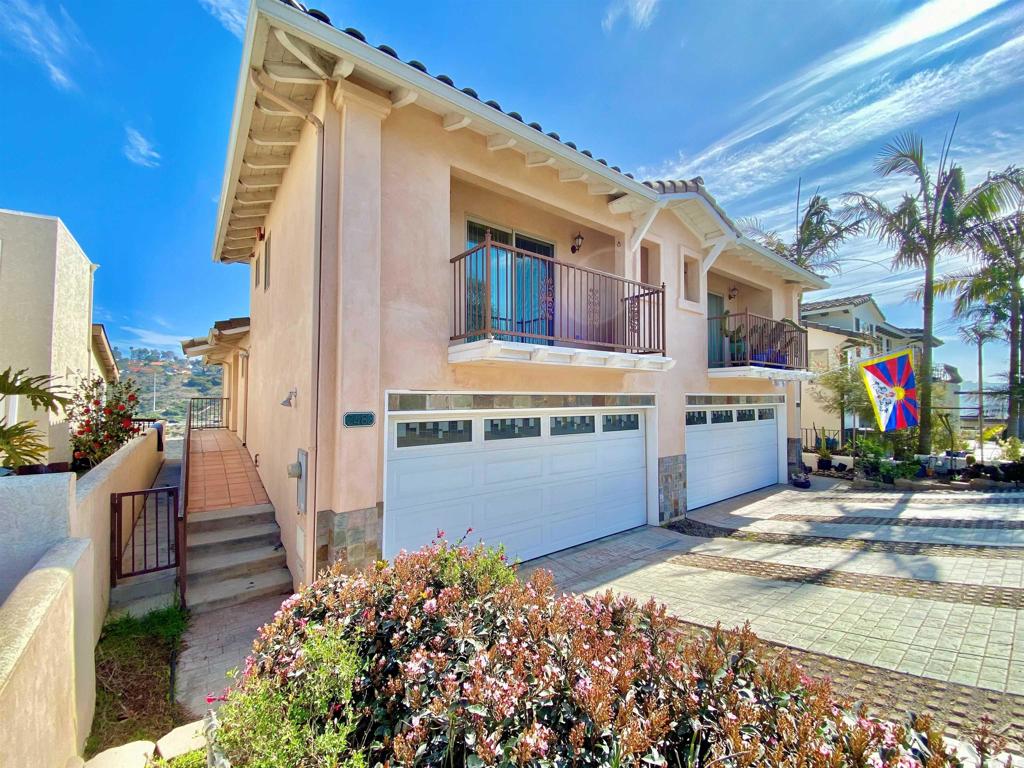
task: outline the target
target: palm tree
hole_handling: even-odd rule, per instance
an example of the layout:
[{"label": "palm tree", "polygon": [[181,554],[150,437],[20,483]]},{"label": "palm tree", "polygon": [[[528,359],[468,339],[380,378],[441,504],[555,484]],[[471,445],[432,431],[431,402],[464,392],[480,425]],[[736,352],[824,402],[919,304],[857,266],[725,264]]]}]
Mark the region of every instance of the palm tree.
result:
[{"label": "palm tree", "polygon": [[801,267],[817,273],[840,273],[839,248],[846,238],[859,234],[863,228],[860,219],[842,220],[834,215],[827,199],[816,193],[809,199],[806,208],[799,214],[799,190],[797,208],[799,218],[792,242],[786,242],[778,232],[767,229],[758,218],[742,218],[738,223],[745,235],[770,250],[788,259]]},{"label": "palm tree", "polygon": [[962,326],[958,329],[958,336],[966,344],[976,345],[978,354],[978,390],[977,394],[978,402],[978,459],[980,463],[984,463],[984,396],[983,373],[983,345],[989,342],[999,340],[1002,336],[995,323],[989,320],[979,319],[968,325]]},{"label": "palm tree", "polygon": [[[26,376],[27,369],[16,371],[9,368],[0,372],[0,404],[10,397],[24,397],[33,408],[42,409],[56,413],[61,408],[71,401],[53,386],[53,379],[49,376]],[[41,462],[46,456],[49,447],[42,441],[41,436],[33,423],[29,421],[20,421],[8,424],[5,416],[0,416],[0,451],[3,467],[13,469],[26,464]]]},{"label": "palm tree", "polygon": [[874,171],[884,177],[896,174],[908,176],[914,185],[893,208],[876,196],[860,193],[849,193],[844,197],[850,206],[850,213],[861,218],[869,233],[895,250],[893,265],[899,269],[924,268],[923,317],[923,351],[918,378],[920,419],[917,450],[924,455],[931,452],[932,422],[932,346],[934,322],[935,261],[941,256],[962,251],[969,247],[968,234],[972,228],[994,217],[1003,207],[1019,198],[1024,188],[1024,180],[1017,168],[1009,167],[1000,174],[992,174],[977,186],[967,190],[963,169],[949,159],[952,131],[943,143],[935,175],[927,167],[923,138],[909,131],[886,145],[874,163]]},{"label": "palm tree", "polygon": [[935,291],[937,295],[955,295],[954,313],[961,316],[972,314],[992,317],[1002,315],[1008,328],[1010,350],[1009,373],[1009,408],[1007,430],[1009,436],[1021,437],[1021,418],[1024,414],[1021,386],[1022,358],[1024,343],[1024,252],[1024,207],[1005,217],[982,223],[968,231],[968,240],[977,259],[976,263],[967,269],[945,276],[936,282]]}]

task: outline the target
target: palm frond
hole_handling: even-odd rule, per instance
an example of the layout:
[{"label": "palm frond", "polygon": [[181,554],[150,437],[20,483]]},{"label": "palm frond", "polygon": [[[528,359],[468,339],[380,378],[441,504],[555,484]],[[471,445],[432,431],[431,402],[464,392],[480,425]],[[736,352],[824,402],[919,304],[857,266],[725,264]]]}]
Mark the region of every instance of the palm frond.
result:
[{"label": "palm frond", "polygon": [[46,375],[27,376],[28,368],[15,371],[10,367],[0,373],[0,396],[20,396],[26,398],[34,408],[47,410],[54,413],[58,412],[60,408],[69,404],[70,400],[62,387],[54,385],[54,377]]},{"label": "palm frond", "polygon": [[28,464],[42,463],[46,458],[50,447],[42,441],[41,435],[32,422],[20,422],[10,425],[0,422],[0,456],[2,456],[2,466],[13,469]]},{"label": "palm frond", "polygon": [[876,157],[873,167],[876,173],[883,176],[888,176],[897,173],[911,176],[917,180],[919,187],[926,188],[930,183],[930,177],[925,161],[924,141],[920,135],[911,130],[897,137],[884,147],[880,154]]}]

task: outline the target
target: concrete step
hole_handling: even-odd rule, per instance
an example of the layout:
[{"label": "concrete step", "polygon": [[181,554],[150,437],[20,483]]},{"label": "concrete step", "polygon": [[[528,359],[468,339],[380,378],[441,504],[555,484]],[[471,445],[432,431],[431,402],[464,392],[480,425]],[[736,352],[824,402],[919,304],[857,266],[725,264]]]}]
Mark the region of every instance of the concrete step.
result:
[{"label": "concrete step", "polygon": [[209,581],[188,589],[187,596],[188,607],[193,614],[197,614],[246,602],[260,597],[279,594],[284,595],[292,593],[293,586],[291,574],[285,567],[248,576],[216,581]]},{"label": "concrete step", "polygon": [[265,571],[286,567],[286,553],[282,545],[264,544],[250,547],[225,551],[213,551],[196,556],[188,561],[188,583],[190,588],[209,581],[216,581],[253,575]]},{"label": "concrete step", "polygon": [[111,589],[110,596],[110,609],[112,610],[128,604],[134,601],[163,594],[174,594],[177,568],[170,569],[142,575],[129,577],[119,580],[116,586]]},{"label": "concrete step", "polygon": [[265,523],[246,527],[189,533],[187,543],[187,555],[190,562],[193,558],[213,553],[221,553],[264,545],[276,545],[280,543],[280,530],[276,523]]},{"label": "concrete step", "polygon": [[188,535],[202,532],[252,526],[275,522],[274,507],[270,504],[259,505],[189,513],[187,519]]},{"label": "concrete step", "polygon": [[153,611],[169,607],[176,603],[176,591],[139,598],[116,606],[112,604],[108,612],[107,620],[114,620],[129,615],[140,618]]}]

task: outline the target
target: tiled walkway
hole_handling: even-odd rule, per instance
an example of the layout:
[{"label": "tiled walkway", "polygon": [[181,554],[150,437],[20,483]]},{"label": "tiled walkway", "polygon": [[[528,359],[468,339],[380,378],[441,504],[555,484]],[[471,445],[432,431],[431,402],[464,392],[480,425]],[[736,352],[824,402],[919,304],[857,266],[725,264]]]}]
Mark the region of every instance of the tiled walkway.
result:
[{"label": "tiled walkway", "polygon": [[[886,494],[838,490],[803,492],[778,487],[691,512],[682,533],[664,529],[642,528],[529,563],[525,570],[543,566],[553,571],[559,588],[571,591],[620,591],[644,600],[653,596],[683,621],[702,626],[737,626],[747,621],[763,640],[803,651],[812,671],[842,678],[847,692],[899,714],[902,709],[933,711],[958,727],[986,711],[1006,725],[1024,711],[1024,588],[1024,542],[1019,531],[947,526],[950,519],[1019,520],[1024,512],[1024,494],[971,494],[952,504],[948,494]],[[1013,722],[1013,739],[1024,741],[1024,723]],[[891,525],[892,518],[916,520],[915,526]],[[899,678],[899,687],[882,683]],[[843,524],[828,520],[842,515]]]},{"label": "tiled walkway", "polygon": [[269,499],[258,476],[257,471],[246,449],[234,433],[226,429],[205,429],[192,431],[189,460],[188,512],[194,512],[269,503]]},{"label": "tiled walkway", "polygon": [[207,697],[219,697],[232,682],[227,673],[232,669],[242,670],[255,638],[257,629],[270,621],[282,602],[283,596],[278,595],[259,599],[193,617],[184,640],[186,648],[180,656],[177,668],[176,690],[177,700],[197,717],[204,715],[207,710],[219,706],[217,701],[207,703]]}]

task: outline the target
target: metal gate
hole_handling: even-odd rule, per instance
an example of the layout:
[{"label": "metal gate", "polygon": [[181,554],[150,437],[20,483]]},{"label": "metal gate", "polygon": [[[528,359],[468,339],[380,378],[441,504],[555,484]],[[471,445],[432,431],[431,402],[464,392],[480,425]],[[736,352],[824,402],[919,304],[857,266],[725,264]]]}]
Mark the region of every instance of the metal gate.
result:
[{"label": "metal gate", "polygon": [[184,522],[178,513],[179,487],[169,486],[111,494],[111,569],[112,586],[120,579],[178,567]]}]

